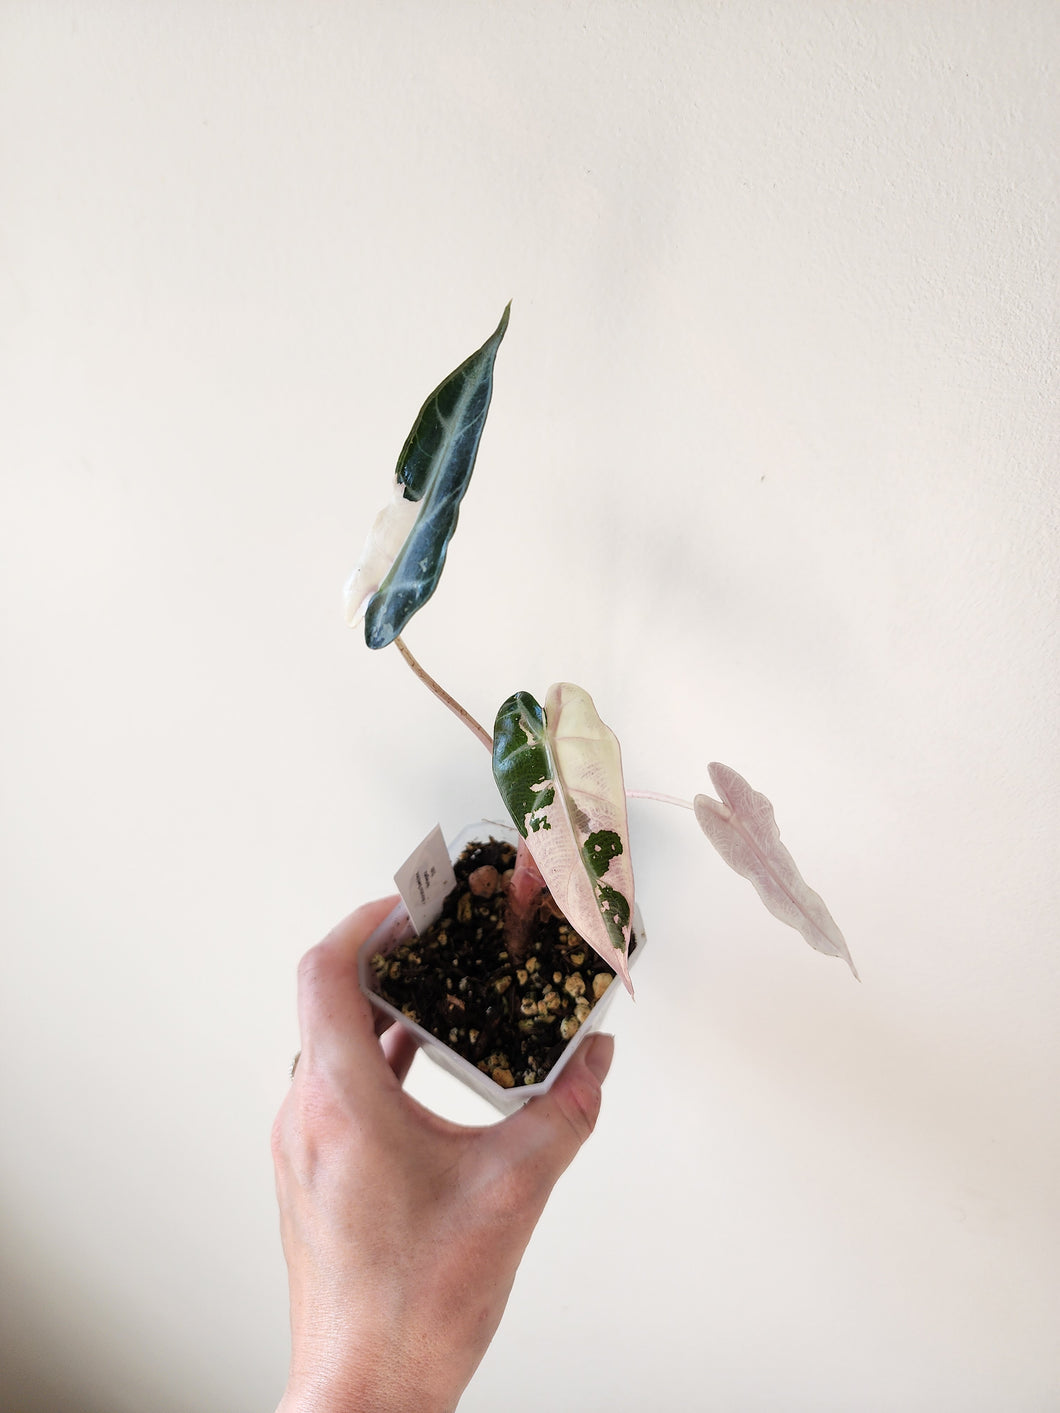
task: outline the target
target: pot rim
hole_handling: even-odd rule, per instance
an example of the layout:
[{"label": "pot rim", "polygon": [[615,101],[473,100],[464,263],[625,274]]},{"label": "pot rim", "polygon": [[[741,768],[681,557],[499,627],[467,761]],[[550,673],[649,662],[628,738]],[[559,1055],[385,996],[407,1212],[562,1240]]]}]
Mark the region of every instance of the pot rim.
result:
[{"label": "pot rim", "polygon": [[[595,1003],[587,1020],[580,1025],[545,1078],[534,1085],[518,1085],[508,1090],[417,1022],[413,1021],[374,990],[371,958],[380,953],[385,955],[415,934],[404,902],[400,901],[365,941],[358,954],[358,975],[361,989],[372,1005],[409,1031],[430,1059],[468,1086],[504,1114],[512,1113],[532,1098],[547,1093],[579,1046],[590,1035],[596,1032],[614,994],[624,988],[612,984]],[[516,845],[520,836],[512,824],[489,820],[479,820],[465,826],[446,846],[454,863],[469,842],[485,842],[491,835]],[[635,902],[633,921],[638,946],[628,960],[631,968],[638,963],[645,947],[645,931],[639,908]]]}]

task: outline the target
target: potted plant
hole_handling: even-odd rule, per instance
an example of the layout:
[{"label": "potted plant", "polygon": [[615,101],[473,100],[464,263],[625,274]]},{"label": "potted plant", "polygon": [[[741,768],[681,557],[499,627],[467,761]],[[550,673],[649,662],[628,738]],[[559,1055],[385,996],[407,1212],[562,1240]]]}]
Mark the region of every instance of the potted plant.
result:
[{"label": "potted plant", "polygon": [[491,754],[494,778],[514,829],[484,825],[460,837],[449,854],[440,850],[440,835],[426,842],[406,866],[421,895],[402,887],[404,901],[363,948],[360,980],[372,1002],[415,1031],[430,1053],[506,1111],[550,1085],[574,1047],[594,1027],[616,976],[632,995],[630,964],[644,947],[628,843],[627,794],[687,808],[724,861],[751,881],[767,908],[824,954],[843,958],[857,976],[846,942],[820,897],[807,886],[779,835],[771,803],[728,766],[712,763],[708,773],[719,798],[697,793],[691,800],[624,789],[619,741],[601,719],[588,692],[570,683],[552,684],[542,703],[520,690],[503,700],[490,734],[418,664],[400,635],[436,589],[472,474],[492,394],[495,358],[508,326],[510,305],[490,338],[443,381],[423,404],[399,456],[389,501],[377,517],[344,592],[350,626],[364,622],[365,642],[375,651],[393,644],[417,676],[476,736]]}]

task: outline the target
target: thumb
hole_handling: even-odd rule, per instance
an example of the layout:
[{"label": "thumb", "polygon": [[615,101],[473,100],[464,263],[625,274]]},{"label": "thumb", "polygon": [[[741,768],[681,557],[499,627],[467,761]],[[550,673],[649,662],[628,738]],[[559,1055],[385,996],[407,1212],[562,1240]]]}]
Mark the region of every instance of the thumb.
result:
[{"label": "thumb", "polygon": [[614,1036],[599,1034],[589,1038],[576,1052],[548,1092],[531,1100],[500,1126],[506,1158],[541,1183],[544,1198],[595,1128],[601,1105],[601,1086],[612,1063],[614,1048]]}]

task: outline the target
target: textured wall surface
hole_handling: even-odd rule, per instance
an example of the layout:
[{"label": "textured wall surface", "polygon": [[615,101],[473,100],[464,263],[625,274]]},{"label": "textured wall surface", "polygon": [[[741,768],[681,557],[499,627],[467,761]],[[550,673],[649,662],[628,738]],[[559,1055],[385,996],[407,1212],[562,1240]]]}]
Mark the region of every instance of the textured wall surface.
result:
[{"label": "textured wall surface", "polygon": [[[0,4],[0,864],[2,1135],[0,1146],[0,1402],[14,1413],[249,1413],[274,1406],[286,1367],[286,1298],[266,1140],[296,1041],[292,986],[297,957],[358,901],[390,891],[391,872],[436,821],[446,833],[500,808],[481,747],[425,695],[392,651],[371,655],[341,621],[340,590],[422,397],[513,308],[478,466],[439,592],[407,633],[412,649],[483,720],[510,692],[568,678],[586,686],[623,742],[628,784],[690,796],[721,758],[771,795],[789,846],[847,934],[863,984],[775,922],[676,810],[633,807],[638,897],[652,935],[633,1004],[615,1003],[617,1053],[596,1135],[557,1188],[464,1409],[674,1409],[1028,1412],[1060,1407],[1058,926],[1057,91],[1060,14],[1044,0],[736,3],[12,3]],[[410,1086],[442,1112],[479,1123],[486,1112],[419,1059]]]}]

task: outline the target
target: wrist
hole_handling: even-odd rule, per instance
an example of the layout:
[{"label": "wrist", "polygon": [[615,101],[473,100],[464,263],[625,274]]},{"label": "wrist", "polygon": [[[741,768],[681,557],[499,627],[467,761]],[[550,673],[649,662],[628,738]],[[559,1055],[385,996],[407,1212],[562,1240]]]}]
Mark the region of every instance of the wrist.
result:
[{"label": "wrist", "polygon": [[420,1391],[387,1383],[353,1380],[335,1386],[326,1382],[307,1384],[294,1382],[289,1383],[275,1413],[454,1413],[457,1400],[431,1402]]},{"label": "wrist", "polygon": [[499,1318],[483,1319],[488,1312],[463,1295],[463,1282],[434,1282],[418,1300],[410,1300],[406,1288],[395,1289],[384,1279],[370,1281],[370,1294],[349,1291],[310,1298],[300,1281],[292,1281],[291,1305],[292,1323],[291,1356],[286,1390],[276,1413],[453,1413],[484,1353]]},{"label": "wrist", "polygon": [[377,1363],[370,1359],[346,1360],[340,1365],[323,1350],[300,1354],[294,1351],[287,1386],[276,1413],[453,1413],[467,1380],[445,1379],[437,1368],[416,1368],[408,1361],[388,1359]]}]

